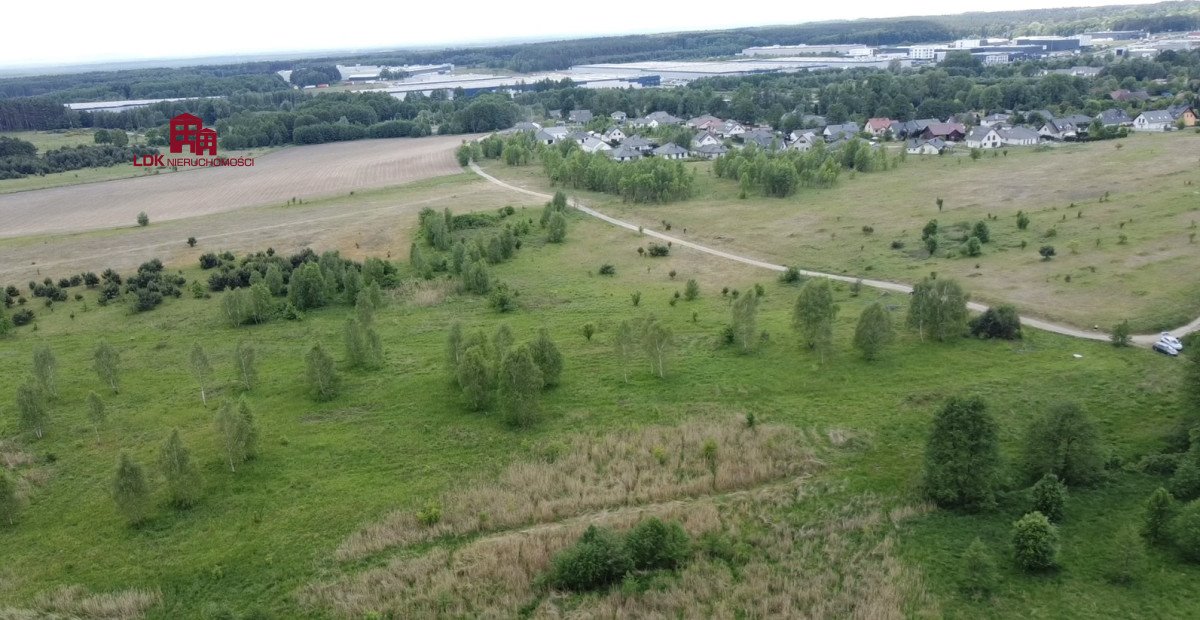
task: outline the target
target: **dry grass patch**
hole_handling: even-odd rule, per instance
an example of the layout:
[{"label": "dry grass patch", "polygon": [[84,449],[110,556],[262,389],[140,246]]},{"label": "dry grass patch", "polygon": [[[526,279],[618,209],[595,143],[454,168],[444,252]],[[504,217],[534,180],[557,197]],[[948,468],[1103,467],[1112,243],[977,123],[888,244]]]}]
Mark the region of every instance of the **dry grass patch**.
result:
[{"label": "dry grass patch", "polygon": [[[435,511],[398,511],[350,536],[336,551],[337,560],[353,561],[392,547],[408,545],[444,536],[494,531],[537,523],[546,523],[601,510],[746,489],[809,472],[819,465],[813,440],[800,429],[766,424],[747,429],[744,422],[731,420],[723,423],[693,422],[677,427],[660,427],[612,433],[599,438],[580,437],[547,451],[543,460],[510,464],[495,481],[444,494]],[[439,519],[430,519],[431,512],[440,512]]]},{"label": "dry grass patch", "polygon": [[431,280],[413,280],[404,282],[395,295],[417,307],[431,307],[439,305],[450,295],[456,292],[458,286],[453,280],[442,278]]},{"label": "dry grass patch", "polygon": [[94,594],[89,592],[80,585],[63,587],[39,598],[27,609],[18,609],[8,608],[0,609],[0,620],[24,620],[28,619],[49,620],[85,619],[108,620],[132,620],[144,618],[149,609],[158,603],[162,597],[157,593],[138,590],[128,590],[111,593]]}]

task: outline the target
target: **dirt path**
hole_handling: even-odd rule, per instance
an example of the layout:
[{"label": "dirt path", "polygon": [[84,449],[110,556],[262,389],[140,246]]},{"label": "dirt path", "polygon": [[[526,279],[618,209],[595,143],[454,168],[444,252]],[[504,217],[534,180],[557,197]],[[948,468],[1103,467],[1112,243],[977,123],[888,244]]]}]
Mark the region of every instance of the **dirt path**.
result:
[{"label": "dirt path", "polygon": [[[642,234],[711,255],[757,267],[778,272],[786,271],[787,267],[716,249],[645,228],[640,228]],[[1067,336],[1097,341],[1107,341],[1111,339],[1110,334],[1097,330],[1088,330],[1022,315],[1021,320],[1022,325]],[[860,282],[864,285],[879,289],[902,293],[911,293],[913,289],[911,285],[879,280],[865,279],[800,269],[801,274],[808,277],[819,277],[846,282]],[[507,183],[483,171],[474,161],[469,166],[476,173],[489,181],[507,189],[545,200],[552,199],[550,195]],[[607,215],[588,207],[576,199],[571,199],[573,206],[580,211],[609,223],[636,232],[640,230],[637,225]],[[1200,329],[1200,317],[1188,324],[1170,331],[1179,337]],[[1148,346],[1159,338],[1158,333],[1133,336],[1134,343]],[[968,302],[968,309],[979,312],[987,311],[988,306],[977,302]]]}]

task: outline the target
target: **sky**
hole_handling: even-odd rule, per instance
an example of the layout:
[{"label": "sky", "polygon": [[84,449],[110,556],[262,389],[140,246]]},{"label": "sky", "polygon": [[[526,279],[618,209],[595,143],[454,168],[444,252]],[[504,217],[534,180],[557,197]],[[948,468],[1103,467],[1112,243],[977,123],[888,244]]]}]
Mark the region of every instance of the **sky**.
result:
[{"label": "sky", "polygon": [[[93,0],[8,0],[0,6],[4,35],[0,37],[0,67],[8,67],[317,50],[419,47],[484,43],[523,38],[542,39],[712,29],[830,20],[959,13],[981,7],[957,0],[802,2],[794,0],[743,0],[732,5],[704,0],[690,2],[610,0],[583,2],[564,0],[456,0],[452,2],[386,2],[357,0],[317,3],[271,0],[205,0],[201,2],[97,2]],[[1151,3],[1155,0],[1008,0],[989,7],[1002,10],[1056,7]]]}]

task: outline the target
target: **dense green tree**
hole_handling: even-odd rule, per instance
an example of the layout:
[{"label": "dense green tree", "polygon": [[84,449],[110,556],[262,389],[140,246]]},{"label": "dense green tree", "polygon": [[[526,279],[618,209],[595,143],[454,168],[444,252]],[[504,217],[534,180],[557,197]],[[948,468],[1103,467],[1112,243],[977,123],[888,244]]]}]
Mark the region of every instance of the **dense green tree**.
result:
[{"label": "dense green tree", "polygon": [[546,226],[547,232],[547,241],[554,243],[560,243],[564,241],[567,233],[567,219],[562,213],[558,212],[551,215]]},{"label": "dense green tree", "polygon": [[47,344],[36,345],[33,351],[33,376],[42,392],[50,399],[54,399],[58,397],[57,376],[57,359]]},{"label": "dense green tree", "polygon": [[700,291],[698,283],[695,279],[690,279],[686,282],[684,294],[684,299],[688,301],[693,301],[699,297]]},{"label": "dense green tree", "polygon": [[498,399],[503,413],[508,423],[516,427],[526,428],[535,424],[538,420],[540,395],[545,380],[528,346],[524,345],[506,352],[497,371]]},{"label": "dense green tree", "polygon": [[681,525],[675,522],[665,522],[653,517],[640,522],[626,535],[626,544],[635,570],[673,570],[683,565],[690,554],[691,539]]},{"label": "dense green tree", "polygon": [[588,591],[613,584],[621,580],[633,567],[633,560],[623,540],[609,529],[590,525],[577,543],[561,552],[552,560],[548,581],[553,588],[570,591]]},{"label": "dense green tree", "polygon": [[975,510],[989,509],[993,506],[1000,481],[1001,460],[999,451],[998,426],[980,397],[951,397],[935,417],[926,446],[923,481],[924,491],[929,498],[942,507]]},{"label": "dense green tree", "polygon": [[530,352],[542,375],[545,386],[550,387],[558,385],[564,366],[564,357],[550,337],[548,330],[544,327],[539,329],[538,337],[530,344]]},{"label": "dense green tree", "polygon": [[1105,562],[1106,568],[1105,572],[1109,582],[1126,585],[1134,583],[1145,572],[1146,555],[1145,544],[1135,528],[1131,526],[1124,526],[1118,530],[1117,534],[1108,543],[1109,551]]},{"label": "dense green tree", "polygon": [[487,404],[491,396],[493,383],[493,367],[490,357],[483,346],[477,345],[465,348],[457,368],[456,378],[459,385],[467,399],[471,408],[475,410],[482,410]]},{"label": "dense green tree", "polygon": [[122,452],[113,483],[112,496],[118,510],[130,525],[137,525],[145,521],[149,514],[150,508],[150,489],[142,466],[132,459],[128,453]]},{"label": "dense green tree", "polygon": [[103,339],[98,345],[93,355],[94,369],[102,382],[115,394],[119,392],[119,367],[120,359],[118,351]]},{"label": "dense green tree", "polygon": [[178,508],[188,508],[196,504],[203,492],[203,481],[198,469],[192,460],[190,453],[184,445],[178,430],[174,429],[160,450],[159,459],[160,471],[164,478],[171,503]]},{"label": "dense green tree", "polygon": [[49,420],[48,410],[49,406],[47,395],[41,389],[36,378],[30,377],[16,389],[16,406],[22,428],[32,432],[39,439],[43,437],[45,427]]},{"label": "dense green tree", "polygon": [[347,318],[344,328],[344,341],[348,367],[372,370],[380,368],[383,364],[383,357],[382,342],[375,329],[358,318],[353,316]]},{"label": "dense green tree", "polygon": [[1183,379],[1181,389],[1182,409],[1189,414],[1190,419],[1200,421],[1200,354],[1193,350],[1185,357],[1182,371]]},{"label": "dense green tree", "polygon": [[485,295],[491,290],[491,280],[486,265],[483,260],[477,260],[470,263],[464,268],[463,275],[463,288],[468,292],[480,295]]},{"label": "dense green tree", "polygon": [[1153,544],[1161,544],[1167,541],[1169,537],[1169,528],[1175,507],[1175,500],[1165,488],[1159,487],[1150,495],[1145,504],[1145,510],[1140,534]]},{"label": "dense green tree", "polygon": [[1057,567],[1058,543],[1058,529],[1041,513],[1036,511],[1027,514],[1013,524],[1012,539],[1014,558],[1019,568],[1028,572],[1045,571]]},{"label": "dense green tree", "polygon": [[894,339],[894,331],[890,315],[881,303],[875,301],[863,311],[856,326],[853,343],[855,348],[859,350],[866,360],[877,360],[880,354]]},{"label": "dense green tree", "polygon": [[983,221],[977,221],[973,227],[971,236],[975,237],[982,243],[988,243],[990,240],[990,231],[988,225]]},{"label": "dense green tree", "polygon": [[315,343],[305,355],[306,369],[306,377],[314,399],[320,401],[328,401],[337,396],[339,381],[335,364],[332,358],[325,350],[320,343]]},{"label": "dense green tree", "polygon": [[1177,550],[1187,559],[1192,562],[1200,563],[1200,500],[1193,500],[1180,508],[1177,515],[1173,518],[1170,528],[1172,540]]},{"label": "dense green tree", "polygon": [[326,302],[326,293],[328,286],[320,266],[315,262],[308,262],[293,270],[288,287],[288,300],[296,309],[302,311],[322,307]]},{"label": "dense green tree", "polygon": [[[1063,402],[1051,407],[1032,421],[1028,428],[1023,447],[1023,462],[1024,474],[1027,480],[1035,480],[1051,473],[1070,486],[1085,486],[1099,481],[1103,475],[1105,457],[1096,428],[1090,419],[1077,403]],[[1053,515],[1046,513],[1053,521]]]},{"label": "dense green tree", "polygon": [[1003,304],[998,306],[989,308],[983,313],[969,321],[969,330],[972,336],[987,339],[991,338],[1011,340],[1022,339],[1020,317],[1013,305]]},{"label": "dense green tree", "polygon": [[793,310],[793,326],[800,335],[803,346],[817,352],[821,361],[832,351],[833,337],[833,323],[839,309],[833,298],[832,288],[828,280],[823,278],[815,278],[807,281],[801,289]]},{"label": "dense green tree", "polygon": [[926,278],[914,286],[907,319],[908,325],[917,330],[922,339],[928,337],[943,341],[961,334],[965,331],[968,314],[967,306],[968,296],[954,280]]},{"label": "dense green tree", "polygon": [[1063,521],[1067,490],[1066,486],[1052,473],[1047,473],[1032,486],[1031,493],[1034,509],[1043,514],[1052,522],[1059,522]]}]

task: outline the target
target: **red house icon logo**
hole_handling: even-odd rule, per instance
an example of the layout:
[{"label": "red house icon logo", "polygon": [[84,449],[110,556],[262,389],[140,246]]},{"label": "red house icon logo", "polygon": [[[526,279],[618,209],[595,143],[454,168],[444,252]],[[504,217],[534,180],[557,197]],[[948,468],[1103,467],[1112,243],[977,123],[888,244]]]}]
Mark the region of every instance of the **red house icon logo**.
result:
[{"label": "red house icon logo", "polygon": [[170,119],[169,134],[169,149],[171,153],[182,153],[185,148],[194,155],[217,155],[217,132],[210,128],[204,128],[202,119],[194,115],[186,113],[182,113]]}]

